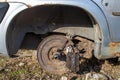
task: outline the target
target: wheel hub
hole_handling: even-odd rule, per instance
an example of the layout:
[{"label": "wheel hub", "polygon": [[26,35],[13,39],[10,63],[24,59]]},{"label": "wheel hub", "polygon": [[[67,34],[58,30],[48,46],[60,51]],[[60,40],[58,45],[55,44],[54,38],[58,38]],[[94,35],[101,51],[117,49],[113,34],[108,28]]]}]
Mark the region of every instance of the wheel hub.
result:
[{"label": "wheel hub", "polygon": [[[54,35],[50,36],[44,39],[40,44],[38,48],[38,59],[41,66],[43,68],[50,73],[55,74],[63,74],[69,71],[70,70],[74,72],[78,72],[80,69],[80,63],[81,57],[86,57],[87,59],[86,54],[89,55],[91,53],[92,49],[89,45],[88,47],[90,47],[88,52],[86,45],[87,47],[86,43],[83,42],[86,40],[82,39],[84,40],[80,39],[82,38],[75,40],[69,38],[65,38],[67,37],[63,35]],[[92,55],[88,56],[90,58],[91,56]],[[90,42],[89,44],[91,44]],[[84,44],[81,44],[82,43]]]}]

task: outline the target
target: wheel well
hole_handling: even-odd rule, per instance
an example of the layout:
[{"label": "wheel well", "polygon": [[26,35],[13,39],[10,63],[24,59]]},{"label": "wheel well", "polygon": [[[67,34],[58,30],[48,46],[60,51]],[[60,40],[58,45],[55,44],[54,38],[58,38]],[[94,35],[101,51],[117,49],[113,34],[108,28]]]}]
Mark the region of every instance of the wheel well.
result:
[{"label": "wheel well", "polygon": [[46,5],[42,6],[38,6],[30,8],[27,9],[21,12],[17,15],[14,18],[11,22],[8,28],[7,33],[6,40],[7,44],[7,48],[10,55],[15,54],[19,48],[27,32],[28,33],[33,33],[42,35],[52,33],[61,33],[75,35],[79,35],[85,37],[89,39],[94,40],[94,31],[93,27],[94,21],[92,22],[90,14],[85,11],[82,9],[74,6],[58,5]]}]

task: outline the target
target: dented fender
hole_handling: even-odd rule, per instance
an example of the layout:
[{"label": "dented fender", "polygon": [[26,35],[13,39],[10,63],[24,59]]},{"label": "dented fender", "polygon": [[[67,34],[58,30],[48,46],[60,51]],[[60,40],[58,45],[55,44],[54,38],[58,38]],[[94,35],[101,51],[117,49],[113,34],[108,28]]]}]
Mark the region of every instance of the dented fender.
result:
[{"label": "dented fender", "polygon": [[[104,14],[98,5],[97,5],[91,0],[73,0],[75,1],[69,0],[29,0],[31,1],[25,0],[7,0],[7,2],[11,5],[9,6],[13,6],[13,4],[17,4],[13,7],[15,8],[16,6],[16,9],[10,8],[5,18],[4,19],[3,23],[2,21],[2,25],[4,29],[4,30],[2,34],[0,36],[3,36],[3,39],[2,41],[1,39],[1,43],[2,45],[0,46],[1,48],[3,44],[4,46],[5,45],[4,49],[1,49],[5,51],[3,52],[4,51],[0,51],[1,52],[5,54],[6,54],[6,52],[9,54],[7,47],[7,43],[6,45],[7,42],[3,42],[6,41],[6,37],[4,37],[4,36],[8,36],[6,34],[7,30],[9,27],[10,23],[15,16],[24,10],[28,8],[34,7],[36,6],[51,5],[63,5],[74,6],[80,8],[84,10],[91,16],[93,16],[90,18],[93,18],[97,23],[99,27],[99,32],[101,33],[102,39],[100,42],[98,38],[95,38],[95,49],[94,53],[97,58],[100,54],[101,55],[105,54],[107,50],[105,50],[107,46],[108,49],[109,46],[110,40],[111,42],[110,38],[108,26],[108,23]],[[15,12],[11,12],[12,9]],[[22,6],[17,6],[20,5]],[[95,23],[94,25],[96,25]],[[98,45],[99,44],[101,45]]]}]

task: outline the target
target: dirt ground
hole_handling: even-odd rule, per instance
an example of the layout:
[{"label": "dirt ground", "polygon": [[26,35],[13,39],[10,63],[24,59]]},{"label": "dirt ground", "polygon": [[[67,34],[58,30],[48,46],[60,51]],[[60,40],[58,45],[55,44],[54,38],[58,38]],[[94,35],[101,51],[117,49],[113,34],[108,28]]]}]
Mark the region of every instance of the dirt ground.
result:
[{"label": "dirt ground", "polygon": [[[53,75],[46,72],[40,67],[36,57],[37,51],[35,49],[38,43],[34,44],[34,47],[28,44],[33,42],[27,42],[26,41],[22,43],[24,44],[25,42],[26,46],[25,44],[18,52],[17,54],[18,56],[12,58],[4,57],[0,57],[0,80],[120,80],[120,60],[116,58],[117,59],[101,60],[101,61],[94,58],[90,60],[84,64],[80,66],[80,72],[79,72],[76,74],[71,72],[60,76],[61,75]],[[97,79],[99,75],[100,77],[102,74],[102,78],[101,79]],[[96,76],[97,73],[97,77],[94,78],[96,79],[90,78]],[[24,48],[27,46],[29,46],[29,50],[28,48]],[[39,40],[35,41],[34,42],[39,42]],[[36,37],[34,36],[34,38],[38,38]]]},{"label": "dirt ground", "polygon": [[[21,56],[13,58],[1,57],[0,58],[0,80],[61,80],[61,78],[65,76],[67,79],[68,80],[84,80],[86,79],[86,75],[90,74],[91,73],[99,73],[104,75],[110,78],[109,80],[119,80],[120,76],[120,62],[117,62],[116,59],[114,59],[103,61],[97,61],[91,62],[92,64],[85,64],[83,69],[81,69],[81,72],[77,74],[72,73],[68,73],[60,76],[58,75],[54,75],[47,73],[40,67],[36,57],[36,51],[34,50],[19,50],[18,54],[21,55]],[[96,79],[89,79],[92,80],[98,80]],[[108,79],[103,79],[106,80]],[[93,64],[93,66],[91,65]],[[63,80],[65,80],[64,78]],[[102,78],[101,80],[103,80]]]},{"label": "dirt ground", "polygon": [[[68,73],[64,75],[58,76],[60,75],[54,75],[47,73],[40,67],[36,57],[36,51],[34,50],[19,50],[18,54],[21,55],[21,56],[13,58],[1,57],[0,58],[0,80],[60,80],[63,76],[67,77],[67,80],[85,80],[87,75],[91,73],[99,73],[104,75],[105,76],[109,77],[109,80],[119,80],[120,76],[120,62],[117,62],[116,59],[114,59],[103,61],[94,61],[95,64],[90,64],[94,62],[89,63],[85,64],[84,65],[82,69],[81,67],[81,72],[77,74],[71,73],[73,72],[69,73]],[[98,80],[96,79],[87,79],[90,80]],[[103,80],[102,78],[101,80]],[[106,78],[105,80],[107,80]]]}]

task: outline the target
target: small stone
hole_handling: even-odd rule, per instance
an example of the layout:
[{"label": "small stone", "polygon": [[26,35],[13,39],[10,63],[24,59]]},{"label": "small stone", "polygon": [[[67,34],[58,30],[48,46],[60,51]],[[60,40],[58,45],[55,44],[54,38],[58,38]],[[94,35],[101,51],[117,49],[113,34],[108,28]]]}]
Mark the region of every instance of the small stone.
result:
[{"label": "small stone", "polygon": [[62,76],[60,80],[67,80],[67,77],[66,76]]},{"label": "small stone", "polygon": [[4,61],[4,59],[1,59],[1,61]]},{"label": "small stone", "polygon": [[93,77],[94,78],[100,80],[108,80],[108,79],[105,75],[97,73],[98,74],[94,74]]},{"label": "small stone", "polygon": [[20,62],[22,63],[19,63],[19,66],[24,66],[24,63]]},{"label": "small stone", "polygon": [[120,78],[117,79],[120,80]]},{"label": "small stone", "polygon": [[104,74],[94,73],[90,73],[86,75],[86,79],[84,80],[108,80],[108,79]]},{"label": "small stone", "polygon": [[5,69],[6,72],[10,71],[8,70],[10,69]]}]

